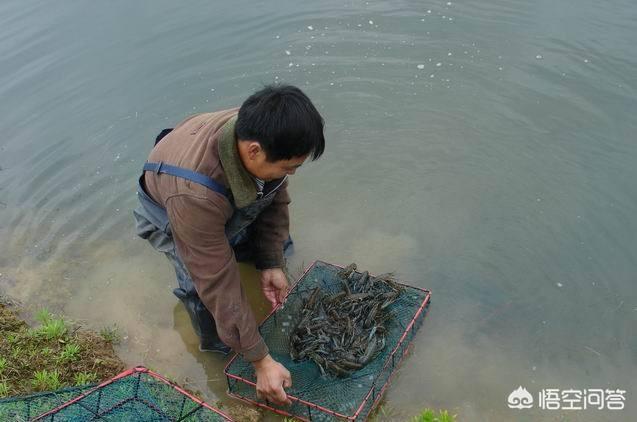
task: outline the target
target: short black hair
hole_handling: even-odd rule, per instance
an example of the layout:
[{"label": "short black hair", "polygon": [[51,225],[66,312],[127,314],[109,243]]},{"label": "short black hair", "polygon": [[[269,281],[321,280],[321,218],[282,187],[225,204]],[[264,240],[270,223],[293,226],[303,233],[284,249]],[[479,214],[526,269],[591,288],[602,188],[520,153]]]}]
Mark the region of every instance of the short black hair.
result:
[{"label": "short black hair", "polygon": [[266,155],[266,159],[270,162],[310,155],[312,160],[316,160],[323,154],[325,143],[323,131],[324,127],[324,122],[321,116],[310,100],[299,88],[288,85],[268,85],[252,95],[244,102],[240,108],[235,126],[235,135],[238,140],[251,140],[259,142]]}]

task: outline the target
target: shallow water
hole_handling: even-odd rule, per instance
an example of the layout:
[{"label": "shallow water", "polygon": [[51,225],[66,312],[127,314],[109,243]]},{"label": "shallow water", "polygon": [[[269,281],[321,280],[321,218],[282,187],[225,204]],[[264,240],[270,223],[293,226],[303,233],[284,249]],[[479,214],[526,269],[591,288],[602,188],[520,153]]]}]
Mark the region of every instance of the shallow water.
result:
[{"label": "shallow water", "polygon": [[[199,353],[186,315],[171,292],[175,278],[167,261],[134,235],[131,210],[137,205],[133,186],[156,133],[192,113],[235,106],[264,83],[282,81],[303,87],[326,119],[327,150],[323,158],[302,168],[291,180],[292,233],[297,247],[289,266],[294,272],[316,259],[344,265],[353,261],[372,272],[396,271],[402,279],[433,291],[433,306],[409,356],[385,397],[396,419],[427,406],[449,408],[466,420],[629,420],[637,417],[634,395],[637,391],[637,292],[637,165],[637,46],[637,4],[626,0],[565,2],[488,0],[479,2],[354,1],[344,2],[189,2],[187,7],[170,1],[55,2],[6,0],[0,6],[0,94],[2,101],[0,155],[0,288],[33,307],[45,305],[95,326],[117,323],[126,335],[120,351],[130,365],[142,362],[166,375],[180,379],[212,401],[225,396],[222,359]],[[509,410],[506,396],[520,384],[535,394],[543,388],[620,388],[628,391],[625,411]],[[244,281],[259,316],[268,310],[256,290],[255,270],[242,265]]]}]

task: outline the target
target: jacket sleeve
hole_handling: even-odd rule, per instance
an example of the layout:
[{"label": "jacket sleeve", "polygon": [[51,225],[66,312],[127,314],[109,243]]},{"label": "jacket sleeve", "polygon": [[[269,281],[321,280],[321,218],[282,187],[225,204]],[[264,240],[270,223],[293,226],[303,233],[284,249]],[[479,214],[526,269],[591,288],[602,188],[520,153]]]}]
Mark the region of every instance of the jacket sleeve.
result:
[{"label": "jacket sleeve", "polygon": [[289,215],[288,206],[291,201],[287,190],[288,182],[287,179],[277,191],[271,204],[262,211],[257,218],[254,225],[254,233],[255,265],[257,269],[281,268],[285,266],[283,255],[283,248],[284,242],[289,238]]},{"label": "jacket sleeve", "polygon": [[177,253],[187,268],[200,299],[214,317],[219,337],[222,341],[249,361],[259,360],[268,354],[268,349],[258,331],[256,321],[240,282],[240,275],[233,251],[225,235],[225,223],[232,213],[231,208],[221,196],[218,201],[208,198],[201,198],[190,195],[175,195],[165,202]]}]

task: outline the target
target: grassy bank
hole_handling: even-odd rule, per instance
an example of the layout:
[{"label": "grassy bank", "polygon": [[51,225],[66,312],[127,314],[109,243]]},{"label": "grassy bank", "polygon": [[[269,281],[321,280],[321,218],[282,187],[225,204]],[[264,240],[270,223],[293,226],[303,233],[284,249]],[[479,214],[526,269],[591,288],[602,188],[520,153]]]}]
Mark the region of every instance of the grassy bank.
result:
[{"label": "grassy bank", "polygon": [[396,421],[413,422],[457,422],[457,415],[452,413],[448,410],[443,409],[435,410],[428,408],[424,408],[420,413],[415,416],[410,416],[400,409],[399,409],[385,403],[375,409],[370,416],[370,421],[375,422],[392,422]]},{"label": "grassy bank", "polygon": [[456,422],[456,415],[451,414],[446,410],[440,410],[436,411],[431,409],[424,409],[419,415],[412,418],[411,422]]},{"label": "grassy bank", "polygon": [[[111,328],[104,328],[98,333],[85,329],[45,310],[41,310],[35,317],[38,323],[31,327],[17,315],[17,306],[12,306],[7,299],[0,296],[0,399],[63,388],[96,383],[107,380],[123,371],[124,365],[114,352],[113,345],[119,338],[117,331]],[[256,422],[262,420],[262,412],[240,403],[232,403],[225,406],[218,402],[218,406],[238,420],[249,422]],[[46,411],[52,406],[74,397],[80,392],[60,393],[59,397],[45,398],[36,405],[40,411]],[[37,410],[25,410],[23,404],[17,403],[0,409],[0,420],[5,420],[2,416],[13,415],[40,414]]]},{"label": "grassy bank", "polygon": [[100,334],[87,330],[60,317],[51,314],[45,310],[40,311],[36,317],[38,324],[32,327],[18,317],[16,310],[0,297],[0,398],[44,391],[49,391],[64,387],[88,384],[108,379],[117,374],[124,368],[122,361],[114,354],[113,343],[117,336],[113,330],[105,330]]}]

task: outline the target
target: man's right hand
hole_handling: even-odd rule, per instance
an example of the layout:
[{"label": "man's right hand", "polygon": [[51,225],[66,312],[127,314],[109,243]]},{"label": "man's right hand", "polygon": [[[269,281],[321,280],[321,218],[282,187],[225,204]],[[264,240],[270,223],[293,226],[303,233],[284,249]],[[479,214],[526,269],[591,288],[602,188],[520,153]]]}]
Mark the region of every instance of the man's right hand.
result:
[{"label": "man's right hand", "polygon": [[288,370],[282,365],[275,361],[269,354],[261,360],[253,362],[257,379],[257,397],[273,402],[279,405],[291,404],[291,400],[287,396],[284,389],[292,386],[291,376]]}]

